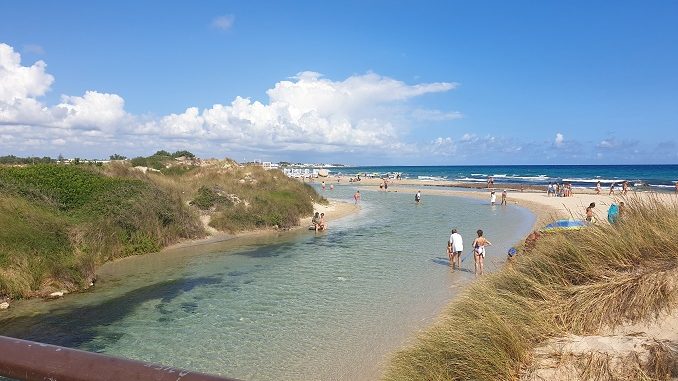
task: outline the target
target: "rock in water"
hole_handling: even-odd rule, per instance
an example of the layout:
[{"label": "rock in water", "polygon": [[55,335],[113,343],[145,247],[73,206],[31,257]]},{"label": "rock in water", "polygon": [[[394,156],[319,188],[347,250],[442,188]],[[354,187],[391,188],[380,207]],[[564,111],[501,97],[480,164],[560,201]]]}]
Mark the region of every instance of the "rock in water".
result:
[{"label": "rock in water", "polygon": [[10,305],[9,304],[8,302],[3,302],[1,303],[0,304],[0,310],[8,309]]}]

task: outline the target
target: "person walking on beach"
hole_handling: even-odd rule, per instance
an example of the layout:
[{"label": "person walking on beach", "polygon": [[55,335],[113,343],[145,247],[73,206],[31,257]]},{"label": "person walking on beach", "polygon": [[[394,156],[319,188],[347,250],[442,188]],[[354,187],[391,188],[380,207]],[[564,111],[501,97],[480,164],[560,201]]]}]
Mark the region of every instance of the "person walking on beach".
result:
[{"label": "person walking on beach", "polygon": [[507,191],[508,190],[504,189],[501,195],[501,201],[500,205],[507,205]]},{"label": "person walking on beach", "polygon": [[360,202],[361,197],[360,192],[361,191],[357,190],[354,195],[353,197],[355,202],[355,205],[359,204]]},{"label": "person walking on beach", "polygon": [[595,219],[594,212],[595,205],[596,206],[594,202],[593,202],[586,208],[585,212],[586,216],[586,221],[590,223],[594,223]]},{"label": "person walking on beach", "polygon": [[624,197],[627,193],[628,191],[628,181],[624,181],[622,184],[622,194]]},{"label": "person walking on beach", "polygon": [[418,191],[415,195],[415,200],[416,204],[419,204],[421,200],[421,191]]},{"label": "person walking on beach", "polygon": [[495,191],[491,191],[490,198],[491,205],[495,205],[496,201],[496,196]]},{"label": "person walking on beach", "polygon": [[599,195],[601,192],[601,183],[602,182],[598,181],[595,189],[597,195]]},{"label": "person walking on beach", "polygon": [[547,197],[549,197],[552,195],[550,194],[555,194],[554,185],[552,182],[549,182],[547,189]]},{"label": "person walking on beach", "polygon": [[613,195],[615,192],[615,183],[612,183],[610,187],[610,189],[608,195]]},{"label": "person walking on beach", "polygon": [[449,241],[451,247],[452,255],[450,258],[450,262],[454,271],[455,267],[455,259],[456,261],[456,268],[461,268],[461,255],[463,251],[463,241],[462,236],[458,233],[456,228],[451,230],[451,235]]},{"label": "person walking on beach", "polygon": [[483,236],[483,231],[479,229],[477,232],[477,238],[473,242],[473,249],[475,264],[475,275],[482,275],[484,266],[484,259],[486,252],[486,247],[493,244]]}]

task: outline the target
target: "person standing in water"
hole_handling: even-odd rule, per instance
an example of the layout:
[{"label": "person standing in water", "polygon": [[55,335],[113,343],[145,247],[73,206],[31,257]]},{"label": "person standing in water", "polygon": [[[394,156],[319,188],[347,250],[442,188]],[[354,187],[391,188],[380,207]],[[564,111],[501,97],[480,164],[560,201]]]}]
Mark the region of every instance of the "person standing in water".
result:
[{"label": "person standing in water", "polygon": [[455,267],[455,259],[456,261],[456,268],[461,268],[461,255],[463,251],[463,241],[462,236],[458,233],[456,228],[451,230],[451,235],[449,241],[450,246],[451,244],[451,251],[450,262],[454,271]]},{"label": "person standing in water", "polygon": [[419,204],[421,200],[421,191],[418,191],[415,195],[415,200],[416,204]]},{"label": "person standing in water", "polygon": [[477,232],[477,238],[473,242],[473,249],[475,264],[475,275],[482,275],[484,267],[484,260],[486,252],[486,247],[493,244],[483,236],[483,231],[479,229]]},{"label": "person standing in water", "polygon": [[491,191],[491,194],[490,199],[491,205],[495,205],[496,201],[496,196],[495,191]]},{"label": "person standing in water", "polygon": [[500,205],[507,205],[507,191],[508,190],[504,189],[501,195],[501,201]]},{"label": "person standing in water", "polygon": [[354,196],[355,205],[359,204],[360,202],[361,197],[360,192],[361,191],[357,190],[354,195],[353,198]]}]

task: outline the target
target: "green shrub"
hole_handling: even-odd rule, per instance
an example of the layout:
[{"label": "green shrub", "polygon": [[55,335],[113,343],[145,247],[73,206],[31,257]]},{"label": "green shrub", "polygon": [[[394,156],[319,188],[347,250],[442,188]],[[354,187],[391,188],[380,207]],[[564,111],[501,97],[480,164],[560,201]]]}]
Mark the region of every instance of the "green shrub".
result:
[{"label": "green shrub", "polygon": [[202,210],[207,210],[213,207],[218,206],[228,206],[232,205],[230,198],[220,194],[222,191],[205,186],[201,186],[198,190],[197,194],[193,200],[189,203],[195,206]]}]

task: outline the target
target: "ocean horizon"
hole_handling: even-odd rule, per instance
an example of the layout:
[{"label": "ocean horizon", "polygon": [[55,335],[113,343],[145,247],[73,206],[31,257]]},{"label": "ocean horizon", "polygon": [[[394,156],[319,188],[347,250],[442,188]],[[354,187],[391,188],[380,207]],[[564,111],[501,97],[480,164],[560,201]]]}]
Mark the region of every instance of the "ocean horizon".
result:
[{"label": "ocean horizon", "polygon": [[636,187],[642,190],[662,190],[673,189],[678,179],[678,164],[652,164],[628,165],[623,165],[462,165],[440,166],[365,166],[337,167],[329,169],[330,175],[343,175],[354,176],[358,174],[372,176],[376,175],[382,176],[399,172],[403,178],[436,181],[434,180],[483,183],[487,181],[488,177],[492,177],[496,185],[506,184],[545,185],[549,183],[556,183],[567,182],[576,187],[594,188],[599,180],[602,186],[608,186],[624,181],[628,181],[632,187]]}]

